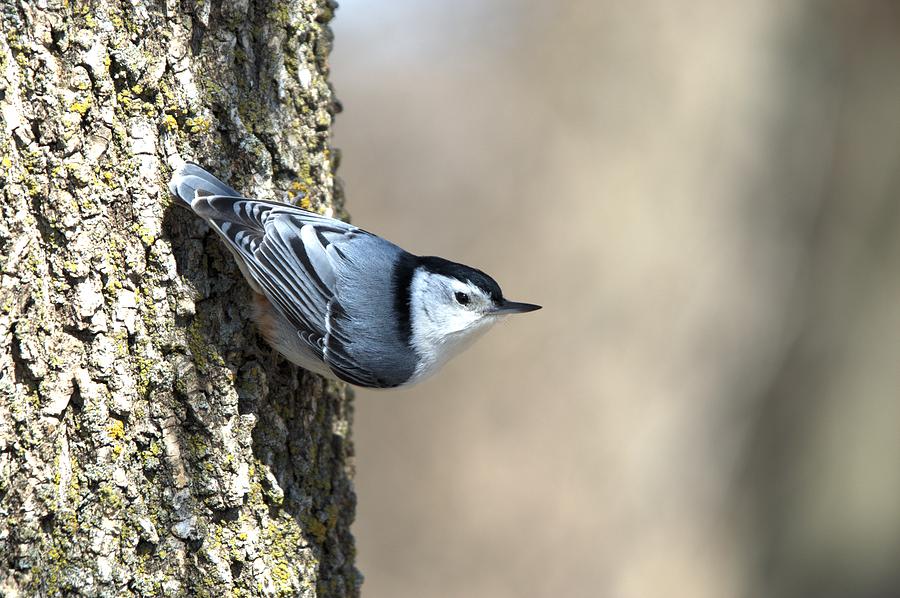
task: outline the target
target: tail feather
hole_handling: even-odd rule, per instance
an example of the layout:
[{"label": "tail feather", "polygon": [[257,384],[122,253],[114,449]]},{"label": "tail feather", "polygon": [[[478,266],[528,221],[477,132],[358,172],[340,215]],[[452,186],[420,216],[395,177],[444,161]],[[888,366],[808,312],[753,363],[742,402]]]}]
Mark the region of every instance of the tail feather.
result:
[{"label": "tail feather", "polygon": [[197,196],[198,191],[208,195],[217,195],[229,197],[243,197],[239,193],[196,164],[190,163],[185,163],[174,172],[168,186],[171,193],[190,205]]}]

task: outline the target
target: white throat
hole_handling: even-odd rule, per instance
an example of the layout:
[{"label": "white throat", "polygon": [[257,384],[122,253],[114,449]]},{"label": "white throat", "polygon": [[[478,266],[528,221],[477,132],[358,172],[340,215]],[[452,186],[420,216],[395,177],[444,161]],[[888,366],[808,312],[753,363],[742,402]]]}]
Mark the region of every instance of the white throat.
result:
[{"label": "white throat", "polygon": [[429,278],[436,275],[422,269],[415,271],[411,284],[410,320],[411,328],[411,344],[419,359],[419,363],[409,383],[416,383],[431,375],[450,359],[466,348],[489,329],[499,318],[490,316],[486,317],[448,305],[440,295],[442,290],[439,286],[430,283]]}]

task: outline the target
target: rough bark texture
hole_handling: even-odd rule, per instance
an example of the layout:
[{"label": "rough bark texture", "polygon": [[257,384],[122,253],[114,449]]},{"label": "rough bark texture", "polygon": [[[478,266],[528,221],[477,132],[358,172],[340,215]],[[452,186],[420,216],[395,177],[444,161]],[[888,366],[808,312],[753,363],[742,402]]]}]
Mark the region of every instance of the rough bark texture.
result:
[{"label": "rough bark texture", "polygon": [[164,187],[172,167],[182,159],[196,160],[241,190],[268,198],[290,198],[320,212],[339,209],[328,138],[335,103],[326,77],[333,3],[326,0],[111,0],[0,0],[0,339],[0,595],[158,596],[357,595],[360,577],[353,566],[350,401],[346,388],[309,375],[279,357],[261,341],[251,321],[252,295],[229,254],[201,220],[175,206]]}]

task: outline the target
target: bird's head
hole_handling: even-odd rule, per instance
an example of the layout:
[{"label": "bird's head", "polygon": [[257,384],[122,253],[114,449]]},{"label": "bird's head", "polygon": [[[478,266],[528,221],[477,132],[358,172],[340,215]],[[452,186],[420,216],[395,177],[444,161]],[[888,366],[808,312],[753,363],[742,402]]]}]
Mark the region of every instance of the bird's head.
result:
[{"label": "bird's head", "polygon": [[423,359],[431,359],[442,362],[457,353],[492,325],[507,315],[538,310],[541,306],[505,300],[497,282],[480,270],[435,257],[422,258],[413,274],[410,286],[410,309],[411,343]]}]

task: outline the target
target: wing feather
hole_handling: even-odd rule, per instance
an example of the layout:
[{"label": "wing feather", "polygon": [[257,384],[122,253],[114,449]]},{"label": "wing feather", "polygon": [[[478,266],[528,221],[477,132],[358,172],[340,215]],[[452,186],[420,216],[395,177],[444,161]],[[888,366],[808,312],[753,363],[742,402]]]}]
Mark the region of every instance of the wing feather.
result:
[{"label": "wing feather", "polygon": [[231,250],[244,264],[242,270],[251,283],[266,296],[297,329],[298,338],[342,380],[362,386],[385,386],[383,382],[370,371],[360,367],[350,355],[347,348],[351,341],[342,322],[347,318],[337,296],[338,273],[349,261],[339,246],[367,233],[346,223],[305,211],[287,204],[220,195],[209,195],[198,189],[192,208],[209,221],[228,243]]}]

